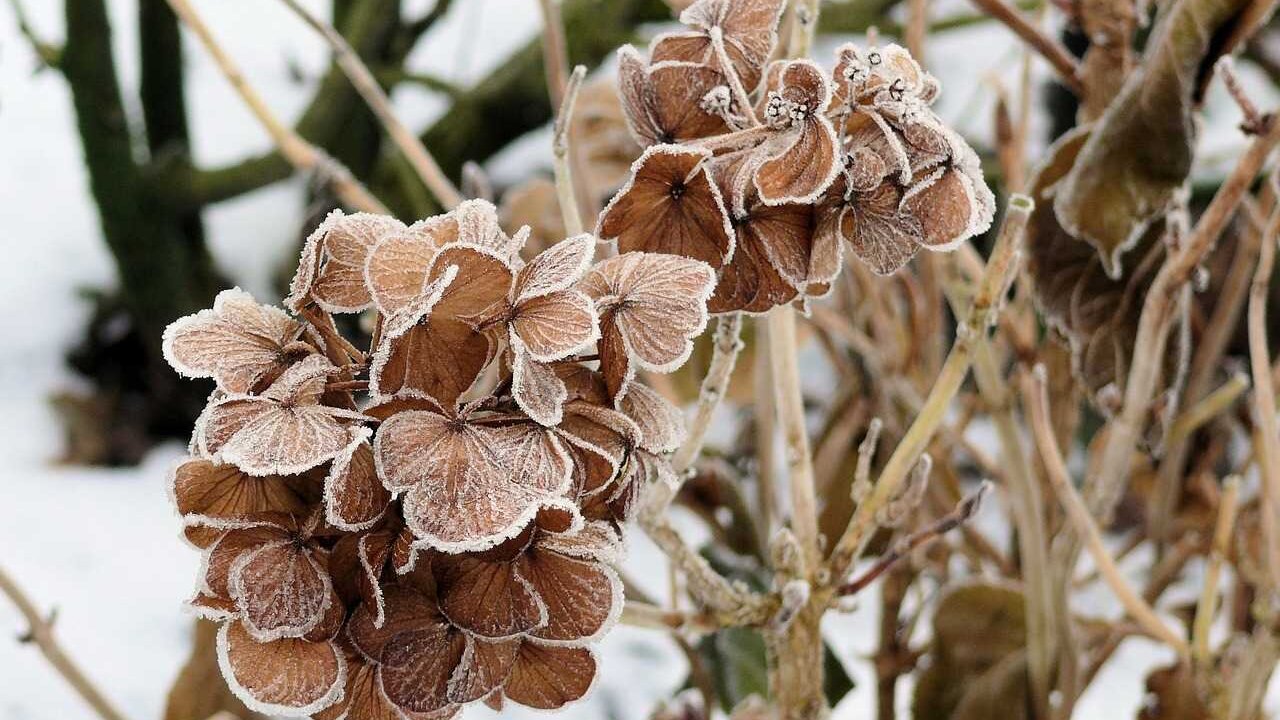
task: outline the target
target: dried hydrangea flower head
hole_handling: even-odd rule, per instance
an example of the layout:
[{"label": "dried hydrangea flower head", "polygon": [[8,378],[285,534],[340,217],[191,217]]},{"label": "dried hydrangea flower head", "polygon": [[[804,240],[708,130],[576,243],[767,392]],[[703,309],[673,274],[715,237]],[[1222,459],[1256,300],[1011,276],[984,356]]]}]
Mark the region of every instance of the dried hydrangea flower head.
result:
[{"label": "dried hydrangea flower head", "polygon": [[[680,411],[634,378],[637,367],[667,373],[682,364],[705,323],[715,272],[707,262],[676,255],[633,252],[592,264],[597,238],[584,235],[557,242],[524,261],[519,254],[528,230],[507,235],[487,201],[467,201],[451,212],[406,226],[390,218],[334,213],[308,238],[285,310],[262,306],[238,289],[220,294],[213,309],[176,321],[164,335],[165,354],[181,374],[214,379],[217,386],[195,428],[189,456],[174,470],[170,492],[189,539],[205,557],[191,607],[219,624],[219,662],[231,688],[254,710],[277,716],[449,718],[475,701],[553,709],[582,698],[594,683],[598,663],[590,646],[603,637],[620,613],[623,589],[611,565],[620,559],[625,524],[645,483],[671,474],[667,457],[683,437]],[[331,314],[359,310],[375,316],[373,338],[344,338]],[[715,208],[717,188],[704,176],[696,192]],[[731,252],[732,242],[719,208],[720,244]],[[697,150],[686,176],[711,154]]]},{"label": "dried hydrangea flower head", "polygon": [[931,109],[940,85],[902,48],[841,46],[831,75],[807,59],[766,62],[774,50],[780,1],[697,0],[680,15],[687,30],[660,36],[651,44],[649,62],[630,47],[620,52],[619,83],[625,113],[636,138],[648,148],[632,167],[631,177],[601,215],[598,235],[616,242],[619,250],[677,254],[709,263],[718,273],[711,311],[760,313],[791,301],[825,294],[841,268],[845,244],[877,274],[890,274],[905,265],[920,248],[943,252],[990,228],[995,200],[983,180],[977,156]]}]

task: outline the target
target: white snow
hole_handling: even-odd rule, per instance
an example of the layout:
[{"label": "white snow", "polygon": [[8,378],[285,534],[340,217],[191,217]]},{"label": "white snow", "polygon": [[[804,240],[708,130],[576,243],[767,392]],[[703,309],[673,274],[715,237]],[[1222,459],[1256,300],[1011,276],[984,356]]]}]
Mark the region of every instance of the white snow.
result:
[{"label": "white snow", "polygon": [[[0,566],[15,577],[41,609],[58,608],[57,634],[66,649],[128,717],[160,718],[167,689],[187,652],[191,618],[181,609],[198,569],[198,555],[179,539],[178,524],[163,485],[168,469],[183,453],[176,443],[156,449],[138,469],[107,470],[57,466],[62,437],[47,396],[76,382],[62,366],[61,356],[82,329],[88,309],[75,289],[111,285],[115,269],[100,239],[65,82],[54,72],[31,73],[36,62],[7,7],[0,9],[0,159],[0,217],[8,229],[0,271],[0,321],[8,345],[0,360],[0,456]],[[282,118],[295,118],[328,60],[322,45],[278,4],[256,0],[196,0],[213,31]],[[273,298],[272,277],[278,261],[294,252],[304,195],[300,178],[220,206],[206,215],[217,262],[236,283],[263,298]],[[538,14],[534,0],[468,0],[423,41],[412,57],[412,67],[466,84],[484,75],[537,30]],[[656,632],[620,626],[602,643],[602,678],[590,700],[563,713],[563,718],[644,718],[657,700],[672,695],[686,672],[685,660],[670,640]],[[991,89],[979,80],[994,72],[1012,89],[1016,71],[1016,47],[1006,34],[965,31],[935,41],[928,62],[944,83],[941,113],[967,132],[988,127]],[[95,717],[32,647],[11,640],[26,629],[16,610],[0,598],[0,720],[79,720]],[[190,37],[187,55],[195,153],[202,164],[226,163],[269,148],[269,140]],[[836,709],[839,718],[866,718],[872,714],[874,681],[867,657],[874,649],[878,590],[873,586],[853,614],[829,616],[824,631],[860,687]],[[1129,717],[1141,701],[1141,677],[1168,653],[1141,639],[1125,643],[1080,703],[1078,717]],[[137,85],[135,0],[110,0],[116,48],[127,97]],[[666,597],[666,567],[660,552],[636,532],[625,571],[656,597]],[[1205,142],[1215,156],[1231,156],[1241,145],[1231,129],[1239,117],[1215,90]],[[536,132],[494,164],[504,181],[548,157],[546,132]],[[445,109],[440,97],[408,87],[395,93],[396,106],[411,126],[427,122]],[[26,8],[38,33],[56,43],[62,36],[61,2],[26,0]],[[992,501],[979,524],[984,531],[999,532]],[[409,0],[407,10],[412,16],[429,8],[432,0]],[[909,712],[910,679],[903,681],[901,711]],[[1265,90],[1262,105],[1273,106],[1277,91]],[[1245,82],[1255,90],[1261,79],[1245,70]],[[946,2],[947,12],[966,10],[965,2]],[[497,717],[481,707],[467,718]],[[534,713],[510,710],[502,717],[532,717]],[[311,8],[323,12],[325,1],[307,0]],[[290,65],[300,69],[302,81],[291,78]]]}]

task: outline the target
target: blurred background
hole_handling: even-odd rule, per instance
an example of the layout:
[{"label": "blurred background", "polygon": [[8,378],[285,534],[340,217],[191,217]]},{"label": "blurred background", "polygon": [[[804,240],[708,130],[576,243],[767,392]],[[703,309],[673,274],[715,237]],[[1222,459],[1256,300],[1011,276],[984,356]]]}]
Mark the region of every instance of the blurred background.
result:
[{"label": "blurred background", "polygon": [[[5,341],[0,363],[0,564],[44,611],[56,609],[56,633],[92,679],[130,718],[164,718],[167,695],[191,651],[193,620],[183,609],[200,560],[183,541],[165,489],[168,470],[183,453],[190,422],[210,387],[204,382],[182,382],[156,361],[160,329],[174,318],[208,305],[219,286],[240,285],[265,302],[279,300],[305,234],[334,203],[313,179],[293,173],[202,49],[178,30],[163,0],[15,0],[0,8],[0,321]],[[558,231],[550,174],[549,112],[539,48],[540,16],[537,0],[311,0],[304,4],[342,29],[390,92],[396,110],[456,179],[471,159],[512,224],[529,223],[547,237]],[[326,45],[280,4],[269,0],[195,0],[212,31],[277,114],[353,170],[404,220],[437,210],[341,75],[333,70]],[[582,134],[597,173],[591,190],[607,198],[638,150],[626,136],[612,91],[612,48],[629,41],[641,44],[671,24],[672,8],[658,0],[565,0],[570,58],[593,69]],[[995,99],[1018,88],[1023,51],[1009,32],[982,19],[962,0],[934,0],[929,10],[936,23],[923,64],[942,81],[940,114],[986,155]],[[601,684],[589,700],[563,713],[572,718],[642,718],[680,687],[688,670],[674,643],[657,632],[620,627],[604,641]],[[70,720],[94,716],[22,635],[24,619],[0,598],[0,719]],[[1141,703],[1141,677],[1166,656],[1139,639],[1126,645],[1078,706],[1078,717],[1132,717]],[[829,621],[828,636],[857,689],[836,709],[839,717],[869,717],[874,680],[867,662],[877,621],[874,603]],[[834,46],[877,27],[881,41],[893,40],[902,10],[894,0],[825,2],[818,59],[830,66]],[[1242,146],[1236,106],[1215,95],[1208,103],[1198,176],[1215,177]],[[1043,69],[1034,64],[1029,156],[1038,157],[1054,130],[1055,96]],[[1239,72],[1254,98],[1266,108],[1280,100],[1273,76],[1280,46],[1254,48]],[[635,532],[628,567],[649,593],[666,596],[664,563],[657,551]]]}]

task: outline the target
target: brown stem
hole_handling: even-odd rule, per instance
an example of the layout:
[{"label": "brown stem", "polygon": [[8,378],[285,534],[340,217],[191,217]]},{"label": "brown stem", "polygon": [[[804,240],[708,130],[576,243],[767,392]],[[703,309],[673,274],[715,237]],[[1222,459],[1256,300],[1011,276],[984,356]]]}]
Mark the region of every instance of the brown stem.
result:
[{"label": "brown stem", "polygon": [[1078,64],[1074,57],[1059,43],[1026,18],[1023,14],[1003,0],[973,0],[974,4],[991,16],[1009,27],[1014,33],[1042,56],[1058,74],[1064,83],[1075,93],[1080,94],[1082,89],[1078,76]]},{"label": "brown stem", "polygon": [[48,618],[42,617],[20,586],[0,567],[0,591],[10,599],[29,625],[29,631],[22,637],[22,641],[34,643],[53,667],[92,708],[97,715],[105,720],[126,720],[124,716],[87,677],[79,667],[63,650],[54,636],[52,615]]}]

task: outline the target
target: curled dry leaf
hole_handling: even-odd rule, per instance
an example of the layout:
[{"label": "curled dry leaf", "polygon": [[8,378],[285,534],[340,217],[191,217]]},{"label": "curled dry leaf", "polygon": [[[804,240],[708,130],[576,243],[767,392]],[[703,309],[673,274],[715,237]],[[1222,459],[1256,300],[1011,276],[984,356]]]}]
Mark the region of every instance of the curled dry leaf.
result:
[{"label": "curled dry leaf", "polygon": [[657,372],[671,372],[685,362],[693,348],[692,340],[704,330],[707,322],[706,302],[713,290],[715,279],[710,267],[704,263],[679,256],[645,253],[627,253],[596,264],[580,285],[594,301],[601,320],[600,365],[609,393],[615,402],[625,395],[638,367]]},{"label": "curled dry leaf", "polygon": [[782,0],[699,0],[680,12],[680,21],[691,29],[660,36],[653,41],[652,50],[654,61],[679,60],[721,67],[721,58],[726,56],[746,92],[753,91],[760,82],[763,67],[776,43],[776,31],[783,6]]},{"label": "curled dry leaf", "polygon": [[260,380],[275,376],[290,363],[314,352],[313,348],[297,341],[303,332],[303,326],[279,309],[259,304],[245,291],[235,288],[219,293],[212,308],[177,320],[166,328],[162,342],[163,355],[173,368],[183,376],[213,378],[221,390],[228,393],[249,393]]},{"label": "curled dry leaf", "polygon": [[1196,130],[1193,109],[1201,102],[1202,84],[1219,56],[1227,50],[1221,37],[1251,6],[1249,0],[1188,0],[1172,5],[1162,17],[1146,45],[1142,71],[1131,73],[1119,95],[1110,102],[1079,151],[1079,156],[1053,197],[1058,221],[1069,234],[1094,246],[1108,275],[1120,276],[1122,255],[1141,241],[1155,221],[1178,203],[1192,166]]}]

